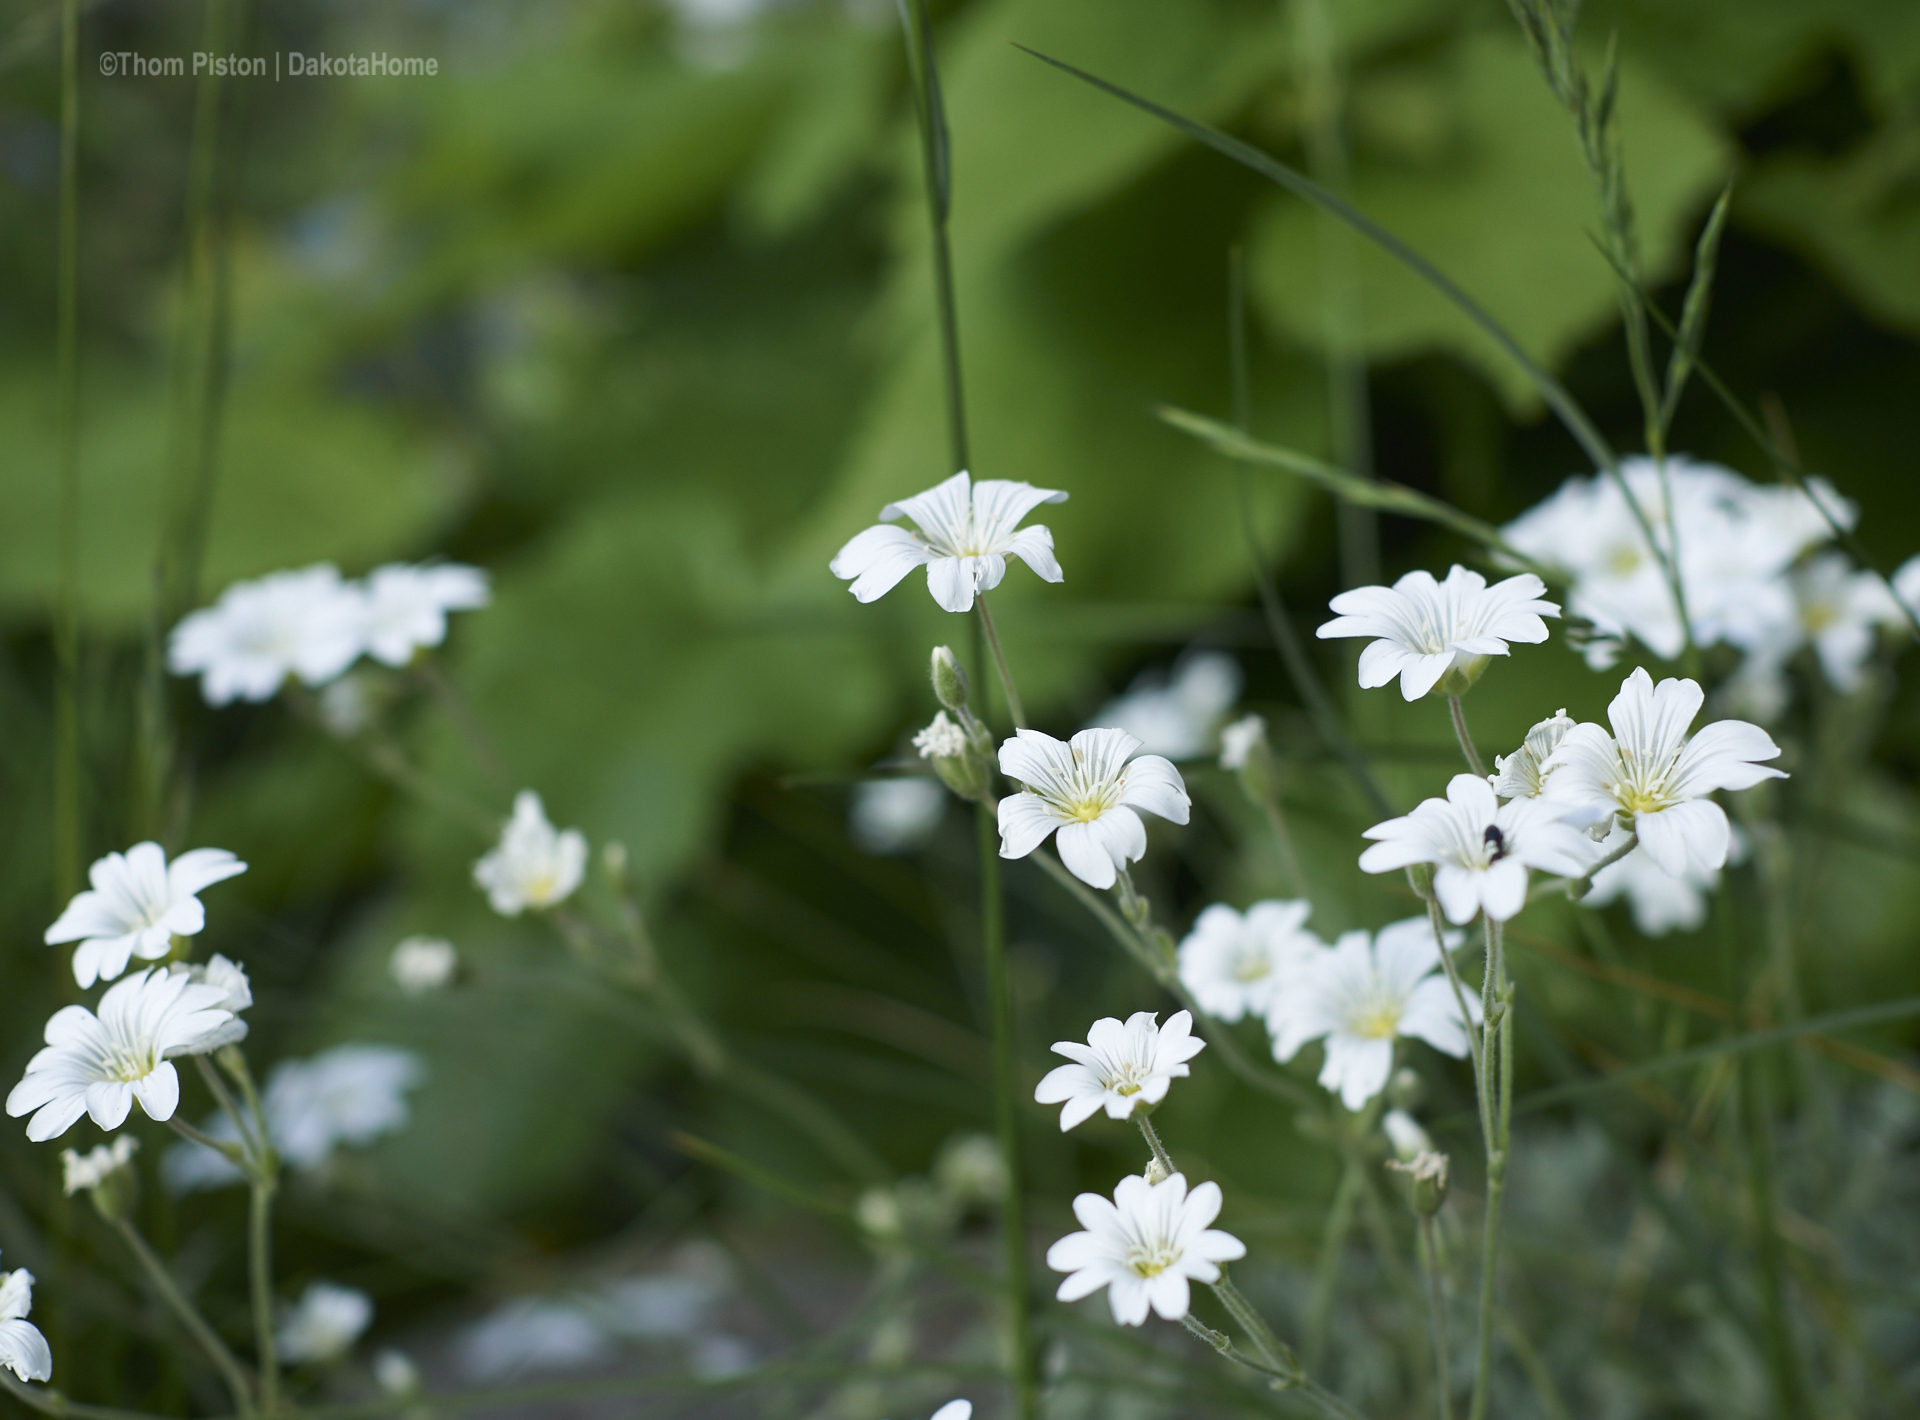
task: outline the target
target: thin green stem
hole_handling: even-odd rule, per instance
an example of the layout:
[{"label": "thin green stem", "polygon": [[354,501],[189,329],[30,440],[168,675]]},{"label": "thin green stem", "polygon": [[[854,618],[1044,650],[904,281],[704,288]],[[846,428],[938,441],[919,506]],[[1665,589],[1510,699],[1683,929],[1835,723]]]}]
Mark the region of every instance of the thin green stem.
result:
[{"label": "thin green stem", "polygon": [[1308,896],[1308,880],[1291,832],[1276,795],[1271,793],[1262,797],[1261,806],[1274,834],[1283,870],[1296,897],[1304,898]]},{"label": "thin green stem", "polygon": [[261,1170],[250,1181],[249,1234],[249,1269],[262,1411],[271,1417],[279,1408],[279,1366],[274,1325],[271,1244],[271,1212],[276,1180]]},{"label": "thin green stem", "polygon": [[1487,956],[1483,989],[1482,1060],[1491,1067],[1497,1059],[1497,1100],[1486,1100],[1489,1083],[1484,1078],[1495,1071],[1483,1069],[1483,1110],[1496,1124],[1486,1158],[1487,1193],[1483,1226],[1482,1269],[1475,1382],[1469,1414],[1471,1420],[1484,1420],[1490,1398],[1500,1217],[1508,1160],[1512,1096],[1512,1029],[1511,992],[1506,981],[1501,923],[1486,919]]},{"label": "thin green stem", "polygon": [[1026,729],[1027,725],[1022,704],[1000,641],[996,626],[983,593],[976,593],[975,602],[979,623],[990,651],[1002,689],[1010,717],[1016,729]]},{"label": "thin green stem", "polygon": [[129,1220],[121,1218],[114,1221],[160,1298],[192,1336],[222,1376],[239,1413],[244,1416],[255,1414],[254,1398],[244,1367],[175,1282],[165,1265]]},{"label": "thin green stem", "polygon": [[1544,879],[1529,888],[1528,900],[1557,891],[1564,891],[1576,900],[1585,896],[1591,888],[1593,879],[1599,872],[1623,859],[1638,846],[1637,832],[1632,832],[1626,841],[1591,866],[1584,874],[1577,878],[1558,878]]},{"label": "thin green stem", "polygon": [[74,1420],[166,1420],[149,1412],[90,1405],[71,1401],[63,1392],[51,1386],[31,1385],[17,1379],[10,1371],[0,1368],[0,1389],[37,1413]]},{"label": "thin green stem", "polygon": [[1005,911],[999,864],[997,817],[984,803],[976,807],[981,884],[981,907],[987,980],[992,1023],[996,1131],[1008,1180],[1002,1212],[1003,1263],[1007,1320],[1010,1336],[1014,1413],[1023,1420],[1033,1420],[1039,1413],[1036,1361],[1029,1302],[1017,1104],[1018,1083],[1011,996],[1006,947]]},{"label": "thin green stem", "polygon": [[1476,777],[1486,777],[1485,767],[1474,744],[1466,722],[1461,696],[1451,694],[1447,696],[1451,721],[1457,740],[1470,769]]},{"label": "thin green stem", "polygon": [[1348,1157],[1327,1216],[1314,1276],[1303,1350],[1306,1366],[1317,1367],[1323,1358],[1329,1330],[1340,1266],[1362,1187],[1360,1166],[1356,1160]]},{"label": "thin green stem", "polygon": [[928,205],[936,306],[938,316],[952,468],[957,471],[970,468],[970,459],[949,233],[951,202],[951,165],[950,142],[931,31],[931,23],[924,0],[899,0],[920,137],[924,184]]},{"label": "thin green stem", "polygon": [[1452,1391],[1446,1331],[1443,1285],[1439,1264],[1437,1231],[1433,1215],[1425,1215],[1420,1218],[1418,1237],[1419,1261],[1426,1278],[1431,1344],[1434,1359],[1436,1394],[1440,1420],[1452,1420]]},{"label": "thin green stem", "polygon": [[1476,1099],[1482,1132],[1483,1148],[1489,1151],[1493,1148],[1492,1118],[1487,1108],[1487,1098],[1485,1088],[1486,1067],[1480,1034],[1472,1025],[1473,1016],[1468,1007],[1468,998],[1453,955],[1446,942],[1446,930],[1437,900],[1429,891],[1425,896],[1430,921],[1441,962],[1454,996],[1461,1023],[1468,1039],[1476,1090]]},{"label": "thin green stem", "polygon": [[1763,1337],[1776,1414],[1783,1420],[1801,1420],[1810,1413],[1801,1368],[1788,1313],[1784,1286],[1785,1262],[1776,1220],[1777,1206],[1773,1175],[1772,1144],[1764,1074],[1765,1056],[1755,1054],[1743,1061],[1738,1086],[1747,1155],[1748,1188],[1761,1301]]},{"label": "thin green stem", "polygon": [[1137,1108],[1134,1115],[1135,1120],[1149,1146],[1154,1161],[1166,1177],[1178,1172],[1144,1109]]},{"label": "thin green stem", "polygon": [[223,1111],[233,1124],[243,1148],[251,1156],[258,1156],[264,1143],[264,1138],[256,1138],[252,1124],[243,1114],[239,1106],[218,1076],[212,1064],[204,1054],[198,1054],[193,1057],[196,1068]]},{"label": "thin green stem", "polygon": [[78,369],[79,176],[78,171],[78,0],[63,0],[61,13],[60,170],[57,289],[56,378],[59,580],[54,631],[57,667],[53,885],[57,904],[62,905],[81,887],[82,835],[79,705],[80,537]]},{"label": "thin green stem", "polygon": [[1302,1375],[1299,1365],[1288,1348],[1276,1338],[1264,1319],[1233,1283],[1226,1267],[1220,1266],[1218,1280],[1209,1285],[1234,1319],[1252,1340],[1257,1350],[1272,1364],[1297,1376]]}]

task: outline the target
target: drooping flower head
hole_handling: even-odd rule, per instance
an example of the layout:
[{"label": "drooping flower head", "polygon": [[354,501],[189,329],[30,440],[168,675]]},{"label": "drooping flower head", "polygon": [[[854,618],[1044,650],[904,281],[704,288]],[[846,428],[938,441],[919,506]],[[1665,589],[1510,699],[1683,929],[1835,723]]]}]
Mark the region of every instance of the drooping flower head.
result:
[{"label": "drooping flower head", "polygon": [[1537,723],[1529,730],[1520,748],[1510,755],[1496,757],[1496,773],[1489,778],[1496,795],[1502,799],[1537,798],[1543,791],[1545,780],[1541,767],[1575,723],[1562,707],[1550,718]]},{"label": "drooping flower head", "polygon": [[26,1134],[35,1143],[60,1136],[85,1113],[102,1129],[113,1130],[124,1122],[135,1098],[153,1120],[170,1120],[180,1098],[178,1075],[168,1056],[180,1053],[230,1019],[231,1013],[219,1007],[227,991],[155,968],[129,975],[104,993],[98,1016],[79,1004],[62,1008],[49,1019],[45,1032],[46,1047],[35,1055],[7,1100],[7,1113],[15,1118],[33,1112]]},{"label": "drooping flower head", "polygon": [[438,646],[446,639],[448,612],[486,607],[491,597],[486,573],[477,568],[456,564],[409,565],[392,563],[369,573],[362,590],[364,647],[367,654],[389,666],[406,666],[419,648]]},{"label": "drooping flower head", "polygon": [[361,597],[329,563],[229,585],[213,607],[192,612],[175,627],[168,643],[168,666],[173,675],[201,675],[203,698],[216,707],[238,699],[260,702],[272,698],[290,674],[319,687],[344,672],[364,649],[364,609]]},{"label": "drooping flower head", "polygon": [[1021,729],[999,748],[1000,770],[1025,789],[1000,799],[998,811],[1002,858],[1023,858],[1058,830],[1057,847],[1062,861],[1078,878],[1097,888],[1112,888],[1126,864],[1145,855],[1146,830],[1136,810],[1146,810],[1180,825],[1189,821],[1190,801],[1178,770],[1164,757],[1148,754],[1130,760],[1140,742],[1120,729],[1083,729],[1065,743],[1035,730]]},{"label": "drooping flower head", "polygon": [[1407,573],[1391,587],[1370,586],[1341,593],[1329,603],[1337,618],[1317,628],[1319,638],[1374,637],[1359,658],[1359,684],[1366,689],[1384,686],[1398,675],[1405,700],[1417,700],[1439,686],[1448,693],[1458,693],[1470,685],[1489,656],[1508,654],[1508,642],[1537,643],[1548,639],[1543,616],[1559,616],[1559,605],[1540,599],[1546,585],[1533,574],[1518,574],[1489,587],[1483,576],[1455,564],[1442,583],[1423,570]]},{"label": "drooping flower head", "polygon": [[487,894],[493,910],[511,918],[530,908],[540,909],[554,906],[570,895],[584,879],[587,850],[586,838],[576,829],[557,831],[547,817],[539,794],[527,789],[516,796],[513,817],[504,825],[498,846],[482,857],[474,866],[474,880]]},{"label": "drooping flower head", "polygon": [[128,1166],[140,1143],[136,1135],[122,1134],[109,1145],[100,1145],[83,1155],[72,1149],[63,1150],[61,1156],[63,1168],[63,1193],[69,1197],[80,1191],[100,1187],[112,1176]]},{"label": "drooping flower head", "polygon": [[324,1281],[315,1281],[306,1288],[299,1301],[282,1322],[277,1335],[280,1355],[288,1364],[317,1364],[336,1360],[347,1354],[372,1320],[374,1308],[371,1298],[363,1291]]},{"label": "drooping flower head", "polygon": [[1174,1173],[1156,1185],[1135,1174],[1122,1178],[1111,1201],[1097,1194],[1080,1194],[1073,1208],[1085,1231],[1067,1235],[1052,1245],[1046,1258],[1050,1269],[1069,1273],[1056,1292],[1059,1301],[1075,1302],[1105,1287],[1116,1323],[1137,1326],[1143,1324],[1150,1310],[1171,1321],[1186,1316],[1190,1306],[1190,1280],[1213,1284],[1220,1279],[1219,1263],[1244,1257],[1246,1249],[1238,1238],[1210,1227],[1224,1203],[1218,1184],[1208,1181],[1189,1191],[1183,1174]]},{"label": "drooping flower head", "polygon": [[33,1275],[24,1268],[0,1274],[0,1366],[10,1370],[21,1382],[36,1381],[45,1382],[51,1380],[52,1360],[50,1348],[43,1334],[26,1318],[31,1312]]},{"label": "drooping flower head", "polygon": [[1692,867],[1708,871],[1725,865],[1731,833],[1725,810],[1706,796],[1719,789],[1740,790],[1786,774],[1758,762],[1778,757],[1780,750],[1761,727],[1739,720],[1714,721],[1689,740],[1686,733],[1704,703],[1703,691],[1692,679],[1665,679],[1656,687],[1644,668],[1634,669],[1607,711],[1614,734],[1589,721],[1570,730],[1545,765],[1550,775],[1544,800],[1565,812],[1620,816],[1632,823],[1649,858],[1676,878]]},{"label": "drooping flower head", "polygon": [[1192,1015],[1184,1010],[1174,1013],[1163,1027],[1156,1024],[1156,1012],[1136,1012],[1123,1024],[1116,1018],[1103,1018],[1093,1023],[1087,1042],[1056,1042],[1051,1049],[1075,1063],[1057,1067],[1041,1080],[1034,1094],[1037,1103],[1063,1105],[1060,1124],[1064,1133],[1103,1109],[1113,1120],[1126,1120],[1143,1104],[1150,1109],[1164,1099],[1173,1079],[1189,1075],[1188,1063],[1206,1044],[1191,1034]]},{"label": "drooping flower head", "polygon": [[1506,921],[1525,905],[1530,868],[1577,877],[1595,860],[1590,841],[1560,819],[1567,808],[1541,799],[1515,799],[1501,806],[1486,778],[1462,773],[1450,781],[1445,799],[1428,798],[1406,815],[1368,828],[1363,836],[1377,841],[1360,855],[1359,866],[1369,874],[1396,871],[1418,863],[1434,865],[1433,890],[1450,922],[1467,923],[1482,909],[1491,920]]},{"label": "drooping flower head", "polygon": [[1202,1011],[1224,1021],[1238,1021],[1245,1015],[1264,1016],[1276,993],[1325,946],[1321,940],[1303,927],[1312,907],[1307,902],[1270,900],[1254,904],[1244,915],[1229,906],[1217,904],[1204,909],[1178,950],[1179,978]]},{"label": "drooping flower head", "polygon": [[77,983],[86,989],[99,980],[113,980],[124,972],[131,956],[153,961],[169,954],[173,936],[193,936],[205,927],[205,913],[197,894],[211,885],[246,871],[247,865],[224,849],[195,849],[179,856],[170,865],[158,843],[143,842],[122,853],[110,853],[92,864],[88,873],[92,887],[77,894],[43,936],[48,945],[79,941],[72,963]]},{"label": "drooping flower head", "polygon": [[[1430,920],[1422,916],[1393,924],[1372,935],[1364,931],[1346,932],[1276,997],[1266,1017],[1276,1059],[1285,1063],[1310,1041],[1325,1038],[1325,1058],[1318,1083],[1339,1095],[1346,1109],[1357,1111],[1384,1088],[1391,1076],[1396,1038],[1415,1037],[1458,1059],[1468,1053],[1467,1031],[1451,984],[1440,972],[1440,951]],[[1478,1002],[1470,995],[1465,998],[1470,1015],[1478,1020]],[[1457,943],[1458,934],[1449,933],[1449,948]]]},{"label": "drooping flower head", "polygon": [[[1044,526],[1018,527],[1022,519],[1039,504],[1066,502],[1068,493],[1005,480],[972,481],[964,470],[929,490],[881,509],[880,524],[859,533],[844,546],[829,565],[834,576],[853,582],[850,590],[861,603],[870,602],[887,593],[917,566],[927,566],[929,590],[940,607],[953,613],[970,611],[976,594],[994,589],[1004,577],[1007,556],[1018,556],[1046,581],[1059,583],[1064,577],[1054,554],[1051,532]],[[910,517],[918,531],[892,525]]]}]

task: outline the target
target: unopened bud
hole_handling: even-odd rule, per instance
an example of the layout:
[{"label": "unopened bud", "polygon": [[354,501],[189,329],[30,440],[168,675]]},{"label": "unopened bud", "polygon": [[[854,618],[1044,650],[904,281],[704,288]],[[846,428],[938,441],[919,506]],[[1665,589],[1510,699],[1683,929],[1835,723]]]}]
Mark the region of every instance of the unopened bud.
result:
[{"label": "unopened bud", "polygon": [[[991,772],[990,739],[982,735],[970,733],[969,729],[949,718],[944,710],[937,713],[933,721],[913,737],[913,742],[921,757],[929,761],[938,777],[957,794],[966,799],[981,799],[989,788]],[[961,711],[964,720],[972,719]]]},{"label": "unopened bud", "polygon": [[938,645],[931,653],[931,682],[936,697],[944,709],[959,714],[968,703],[970,692],[968,677],[950,648]]},{"label": "unopened bud", "polygon": [[1408,1203],[1419,1217],[1430,1218],[1436,1214],[1444,1203],[1448,1190],[1449,1161],[1447,1156],[1427,1149],[1408,1162],[1390,1161],[1386,1166],[1391,1170],[1405,1174],[1408,1180]]},{"label": "unopened bud", "polygon": [[1157,1156],[1149,1159],[1144,1172],[1144,1178],[1149,1185],[1158,1185],[1171,1176],[1170,1172]]}]

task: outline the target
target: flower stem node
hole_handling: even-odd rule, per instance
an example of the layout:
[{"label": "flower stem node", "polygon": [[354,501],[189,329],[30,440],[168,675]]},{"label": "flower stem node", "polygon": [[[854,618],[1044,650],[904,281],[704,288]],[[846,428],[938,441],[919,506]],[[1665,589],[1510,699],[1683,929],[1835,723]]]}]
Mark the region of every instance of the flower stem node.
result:
[{"label": "flower stem node", "polygon": [[970,698],[970,686],[968,677],[951,649],[946,646],[936,646],[931,653],[931,682],[936,698],[945,709],[958,715],[965,711]]},{"label": "flower stem node", "polygon": [[1394,1160],[1387,1164],[1387,1169],[1406,1175],[1409,1205],[1418,1217],[1430,1218],[1436,1215],[1445,1202],[1449,1184],[1449,1160],[1447,1155],[1428,1150],[1418,1154],[1409,1162]]}]

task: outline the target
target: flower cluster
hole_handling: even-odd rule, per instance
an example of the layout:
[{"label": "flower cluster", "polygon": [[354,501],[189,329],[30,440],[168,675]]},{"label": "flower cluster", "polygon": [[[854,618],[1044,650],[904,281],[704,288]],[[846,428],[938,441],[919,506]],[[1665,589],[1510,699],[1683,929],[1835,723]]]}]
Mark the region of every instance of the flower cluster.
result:
[{"label": "flower cluster", "polygon": [[168,647],[168,667],[175,675],[200,677],[203,697],[212,706],[226,705],[237,699],[259,702],[272,698],[290,675],[316,688],[335,680],[363,655],[392,667],[405,666],[421,649],[440,645],[446,637],[448,612],[486,606],[491,596],[485,572],[458,564],[387,565],[358,582],[343,579],[334,565],[320,564],[303,569],[283,571],[228,586],[213,606],[188,614],[173,630]]}]

